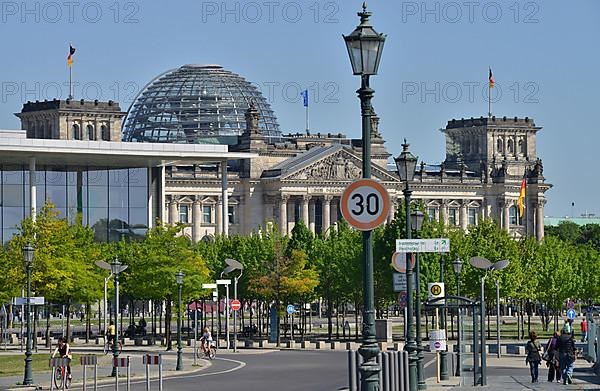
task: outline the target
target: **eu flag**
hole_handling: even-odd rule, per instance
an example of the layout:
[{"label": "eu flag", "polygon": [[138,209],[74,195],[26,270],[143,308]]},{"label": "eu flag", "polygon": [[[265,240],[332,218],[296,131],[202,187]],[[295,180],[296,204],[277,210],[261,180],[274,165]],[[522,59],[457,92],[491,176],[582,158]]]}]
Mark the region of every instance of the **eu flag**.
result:
[{"label": "eu flag", "polygon": [[302,91],[301,94],[303,98],[303,103],[304,107],[308,107],[309,103],[309,94],[308,89],[306,89]]}]

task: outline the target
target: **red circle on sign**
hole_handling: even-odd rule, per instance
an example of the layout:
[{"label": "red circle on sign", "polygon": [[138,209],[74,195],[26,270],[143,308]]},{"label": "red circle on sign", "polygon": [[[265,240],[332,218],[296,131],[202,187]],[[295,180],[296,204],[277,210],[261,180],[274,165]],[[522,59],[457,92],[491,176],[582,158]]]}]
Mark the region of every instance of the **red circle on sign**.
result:
[{"label": "red circle on sign", "polygon": [[[378,182],[372,179],[360,179],[349,185],[344,191],[342,195],[340,205],[341,213],[349,225],[359,230],[365,231],[372,230],[384,223],[388,216],[390,208],[390,199],[386,189]],[[361,202],[360,212],[357,213],[362,213],[366,210],[370,216],[365,219],[354,216],[352,212],[350,202],[356,193],[359,193],[369,191],[369,196],[374,195],[376,200],[380,200],[382,204],[376,203],[377,207],[371,216],[370,207],[361,205],[366,201]]]},{"label": "red circle on sign", "polygon": [[241,302],[238,300],[232,300],[231,305],[232,310],[237,311],[241,308]]}]

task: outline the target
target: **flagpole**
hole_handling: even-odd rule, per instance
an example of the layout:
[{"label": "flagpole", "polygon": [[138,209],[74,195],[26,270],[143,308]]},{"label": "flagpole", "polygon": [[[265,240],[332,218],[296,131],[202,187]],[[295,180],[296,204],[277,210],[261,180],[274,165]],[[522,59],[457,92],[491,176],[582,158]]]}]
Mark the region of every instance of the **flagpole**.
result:
[{"label": "flagpole", "polygon": [[72,66],[69,66],[69,99],[73,100],[72,87]]},{"label": "flagpole", "polygon": [[309,119],[309,109],[308,104],[305,108],[306,120],[306,134],[308,135],[310,134]]}]

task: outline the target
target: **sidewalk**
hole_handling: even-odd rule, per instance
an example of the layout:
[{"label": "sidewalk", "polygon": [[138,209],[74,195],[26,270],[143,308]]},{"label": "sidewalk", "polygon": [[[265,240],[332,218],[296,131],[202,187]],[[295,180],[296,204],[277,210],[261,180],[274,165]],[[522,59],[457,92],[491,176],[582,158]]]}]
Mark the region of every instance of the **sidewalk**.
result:
[{"label": "sidewalk", "polygon": [[[162,353],[162,360],[163,378],[193,373],[210,367],[211,363],[203,359],[197,359],[197,366],[193,366],[192,349],[188,348],[182,349],[185,355],[184,362],[184,370],[180,371],[175,371],[176,363],[176,351],[166,352],[162,349],[145,349],[146,353],[139,350],[123,350],[120,357],[130,357],[130,372],[132,380],[136,380],[145,379],[145,367],[142,361],[143,355],[148,354],[156,355]],[[36,387],[25,387],[17,385],[23,381],[23,375],[0,377],[0,390],[19,390],[50,389],[50,382],[52,371],[46,371],[33,373],[34,382]],[[109,376],[112,370],[112,355],[101,355],[101,349],[74,349],[74,351],[80,354],[87,353],[98,355],[98,384],[114,383],[114,378]],[[79,386],[83,384],[83,367],[79,365],[72,369],[73,382],[72,386]],[[87,385],[93,385],[93,367],[87,366]],[[119,382],[125,385],[126,379],[126,368],[119,368]],[[158,378],[158,366],[151,366],[150,371],[150,375],[153,380]],[[2,352],[2,354],[20,354],[20,351],[7,351],[6,353]]]},{"label": "sidewalk", "polygon": [[428,390],[434,391],[465,390],[510,391],[535,390],[596,390],[600,389],[600,377],[593,372],[592,365],[584,360],[577,360],[573,377],[573,384],[565,385],[556,382],[550,383],[547,380],[548,369],[543,363],[539,368],[539,383],[532,384],[529,369],[524,362],[524,356],[505,356],[498,358],[488,356],[487,363],[487,387],[473,386],[473,372],[468,372],[463,377],[464,385],[459,385],[460,379],[454,377],[449,380],[438,383],[435,378],[427,379]]}]

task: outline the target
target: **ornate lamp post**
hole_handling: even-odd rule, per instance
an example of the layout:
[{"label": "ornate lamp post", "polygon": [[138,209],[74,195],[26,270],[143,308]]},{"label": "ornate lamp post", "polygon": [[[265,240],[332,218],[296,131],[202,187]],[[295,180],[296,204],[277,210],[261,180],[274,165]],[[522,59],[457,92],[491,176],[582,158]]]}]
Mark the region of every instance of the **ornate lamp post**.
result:
[{"label": "ornate lamp post", "polygon": [[[423,359],[424,361],[424,350],[422,345],[421,324],[421,298],[420,291],[421,293],[420,280],[420,258],[419,254],[416,254],[416,260],[415,267],[416,271],[415,284],[415,298],[416,302],[415,306],[416,318],[415,331],[416,335],[417,355],[417,377],[418,389],[423,390],[427,388],[424,376]],[[421,231],[423,220],[424,222],[424,214],[418,210],[411,213],[411,227],[417,233]]]},{"label": "ornate lamp post", "polygon": [[176,370],[183,370],[182,355],[181,325],[181,313],[182,291],[182,287],[183,283],[184,273],[179,270],[176,274],[176,281],[178,288],[178,302],[177,325],[177,357]]},{"label": "ornate lamp post", "polygon": [[[406,275],[407,283],[407,314],[406,331],[407,339],[405,347],[409,356],[409,379],[410,391],[417,391],[418,363],[417,346],[415,340],[415,336],[412,323],[413,313],[413,288],[412,284],[413,274],[413,266],[410,260],[411,254],[407,253]],[[409,183],[413,180],[417,163],[417,158],[408,151],[409,144],[404,140],[402,152],[395,160],[400,181],[405,182],[405,188],[403,191],[405,202],[406,233],[407,239],[411,239],[410,214],[410,204],[412,191],[410,188]]]},{"label": "ornate lamp post", "polygon": [[[369,23],[370,12],[367,12],[366,3],[363,3],[363,11],[358,13],[360,24],[350,35],[344,37],[354,75],[361,75],[361,87],[357,92],[361,103],[362,125],[362,166],[363,178],[371,178],[371,144],[370,140],[371,130],[371,118],[373,114],[371,102],[374,92],[369,85],[369,76],[377,74],[385,39],[385,35],[377,33]],[[374,308],[373,253],[371,231],[363,231],[363,279],[364,299],[363,322],[363,342],[359,351],[364,361],[360,368],[361,378],[361,389],[365,391],[374,391],[379,390],[379,377],[380,367],[375,360],[379,350],[376,340]]]},{"label": "ornate lamp post", "polygon": [[[460,328],[461,322],[461,310],[458,306],[457,321],[457,343],[458,347],[457,352],[457,357],[456,376],[460,378],[462,370],[461,363],[461,332]],[[455,273],[456,278],[457,296],[460,296],[460,276],[462,269],[463,264],[460,258],[456,257],[455,261],[453,261],[453,269]]]},{"label": "ornate lamp post", "polygon": [[26,326],[26,330],[27,340],[26,344],[24,376],[23,385],[33,385],[32,372],[32,351],[31,328],[30,316],[31,310],[31,272],[35,249],[34,249],[29,242],[23,249],[23,254],[27,279]]}]

